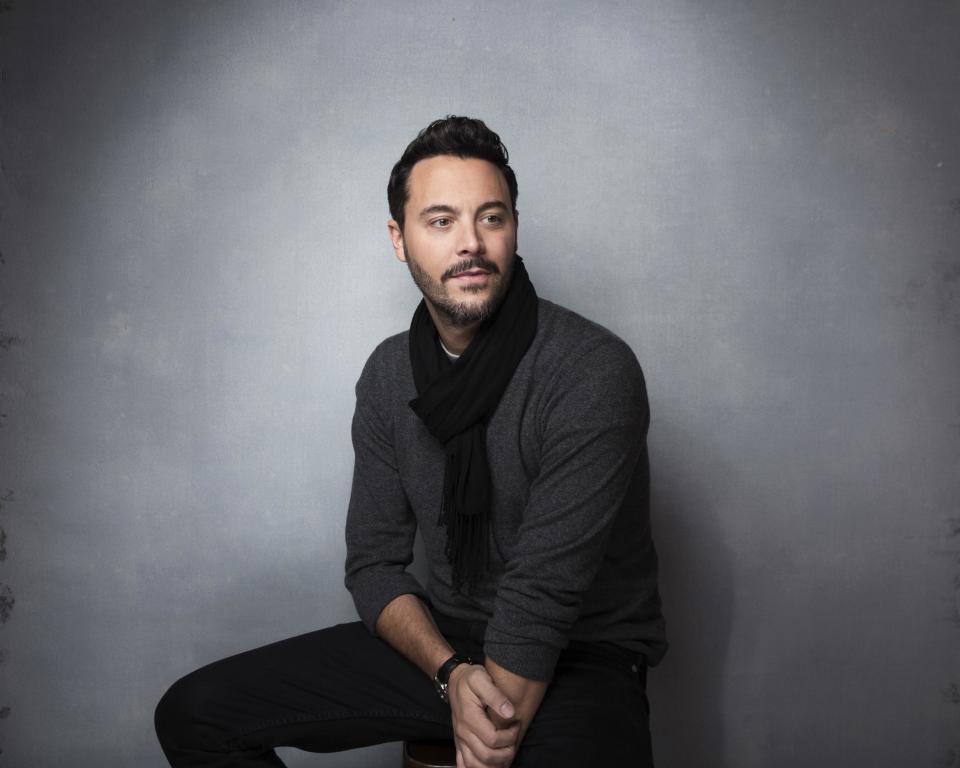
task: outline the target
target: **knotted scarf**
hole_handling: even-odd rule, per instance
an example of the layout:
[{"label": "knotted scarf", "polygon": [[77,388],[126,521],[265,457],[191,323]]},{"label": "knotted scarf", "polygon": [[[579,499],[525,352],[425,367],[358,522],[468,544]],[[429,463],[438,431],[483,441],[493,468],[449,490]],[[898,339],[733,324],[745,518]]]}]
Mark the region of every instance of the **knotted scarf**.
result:
[{"label": "knotted scarf", "polygon": [[441,347],[437,332],[424,300],[419,304],[410,323],[409,344],[414,380],[419,396],[408,403],[432,435],[445,447],[445,463],[442,502],[438,524],[447,528],[446,558],[452,567],[454,588],[469,590],[487,567],[489,542],[488,535],[491,500],[490,475],[486,449],[486,428],[517,366],[533,340],[537,327],[537,296],[521,258],[516,255],[508,288],[496,313],[481,325],[465,351],[455,362],[451,362]]}]

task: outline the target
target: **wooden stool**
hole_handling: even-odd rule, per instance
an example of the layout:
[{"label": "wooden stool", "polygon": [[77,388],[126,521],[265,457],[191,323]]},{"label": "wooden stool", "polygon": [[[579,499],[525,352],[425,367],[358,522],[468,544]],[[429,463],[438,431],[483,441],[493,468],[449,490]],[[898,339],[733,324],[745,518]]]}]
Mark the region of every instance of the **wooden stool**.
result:
[{"label": "wooden stool", "polygon": [[403,744],[403,768],[456,768],[456,752],[452,741],[410,741]]}]

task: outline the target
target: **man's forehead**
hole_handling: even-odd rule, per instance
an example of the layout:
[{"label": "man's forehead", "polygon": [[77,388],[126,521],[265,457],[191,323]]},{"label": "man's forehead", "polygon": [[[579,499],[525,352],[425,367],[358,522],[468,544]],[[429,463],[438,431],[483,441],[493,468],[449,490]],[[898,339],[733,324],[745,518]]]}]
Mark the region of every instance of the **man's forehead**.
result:
[{"label": "man's forehead", "polygon": [[481,198],[485,201],[498,200],[509,206],[509,189],[503,173],[491,162],[476,158],[463,158],[452,155],[440,155],[418,161],[411,170],[408,182],[409,202],[416,201],[423,204],[449,204],[454,198]]}]

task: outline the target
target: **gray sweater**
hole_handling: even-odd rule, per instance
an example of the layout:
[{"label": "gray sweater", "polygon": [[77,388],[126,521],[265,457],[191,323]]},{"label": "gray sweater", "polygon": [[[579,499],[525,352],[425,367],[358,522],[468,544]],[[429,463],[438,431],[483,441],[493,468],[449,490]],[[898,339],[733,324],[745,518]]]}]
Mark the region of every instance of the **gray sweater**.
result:
[{"label": "gray sweater", "polygon": [[[641,652],[649,665],[657,664],[666,648],[656,577],[657,562],[649,525],[649,468],[645,440],[649,417],[645,384],[639,364],[628,346],[608,330],[551,302],[540,299],[537,335],[515,372],[489,424],[487,444],[492,484],[490,560],[487,577],[466,595],[454,591],[445,552],[446,529],[438,526],[444,468],[444,451],[407,404],[416,396],[406,332],[385,339],[368,359],[356,387],[357,402],[352,431],[356,463],[346,527],[346,583],[362,620],[373,633],[379,613],[393,598],[405,593],[415,593],[444,615],[487,623],[483,651],[503,668],[532,679],[549,680],[560,652],[570,640],[607,641]],[[411,563],[414,535],[419,526],[428,560],[426,590],[405,568]]]}]

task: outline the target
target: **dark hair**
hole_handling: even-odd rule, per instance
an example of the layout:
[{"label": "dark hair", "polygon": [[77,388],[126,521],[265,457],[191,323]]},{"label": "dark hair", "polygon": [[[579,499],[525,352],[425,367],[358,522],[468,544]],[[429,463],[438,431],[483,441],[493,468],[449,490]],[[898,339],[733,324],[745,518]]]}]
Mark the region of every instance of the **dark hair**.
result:
[{"label": "dark hair", "polygon": [[511,207],[515,211],[518,191],[516,177],[508,162],[508,152],[497,134],[487,127],[480,119],[449,115],[445,118],[436,120],[420,131],[416,138],[408,145],[400,159],[393,167],[387,187],[388,201],[391,215],[402,231],[404,226],[404,208],[409,196],[408,182],[412,168],[418,161],[440,155],[454,155],[463,158],[474,158],[486,160],[495,165],[505,175],[511,198]]}]

